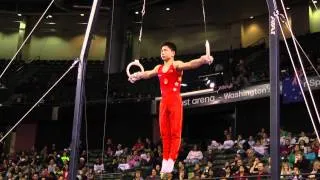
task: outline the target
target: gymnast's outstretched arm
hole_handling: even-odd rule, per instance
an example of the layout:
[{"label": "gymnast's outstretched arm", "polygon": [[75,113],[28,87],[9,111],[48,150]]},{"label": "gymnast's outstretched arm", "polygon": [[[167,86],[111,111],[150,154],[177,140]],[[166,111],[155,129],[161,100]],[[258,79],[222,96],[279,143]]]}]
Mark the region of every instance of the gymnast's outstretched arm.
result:
[{"label": "gymnast's outstretched arm", "polygon": [[195,69],[199,67],[204,64],[211,64],[213,61],[213,57],[211,56],[204,55],[200,57],[201,58],[196,59],[186,62],[178,61],[174,61],[174,65],[177,70],[184,70]]},{"label": "gymnast's outstretched arm", "polygon": [[158,65],[154,67],[154,69],[142,72],[138,72],[141,73],[141,79],[148,79],[153,77],[157,75],[159,67],[161,66],[159,65]]},{"label": "gymnast's outstretched arm", "polygon": [[148,79],[153,77],[157,75],[158,70],[160,66],[161,65],[156,65],[154,69],[142,72],[137,72],[130,76],[128,79],[131,83],[133,83],[138,80],[143,79]]}]

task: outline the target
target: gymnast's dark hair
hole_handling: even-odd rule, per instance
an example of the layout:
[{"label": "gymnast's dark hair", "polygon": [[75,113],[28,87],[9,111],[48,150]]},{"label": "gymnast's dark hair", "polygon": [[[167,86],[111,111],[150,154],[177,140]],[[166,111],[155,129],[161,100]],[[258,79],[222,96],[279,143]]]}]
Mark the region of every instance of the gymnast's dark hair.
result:
[{"label": "gymnast's dark hair", "polygon": [[176,54],[177,52],[177,48],[175,44],[171,42],[165,42],[161,44],[161,48],[164,46],[166,46],[170,48],[171,50],[175,51]]}]

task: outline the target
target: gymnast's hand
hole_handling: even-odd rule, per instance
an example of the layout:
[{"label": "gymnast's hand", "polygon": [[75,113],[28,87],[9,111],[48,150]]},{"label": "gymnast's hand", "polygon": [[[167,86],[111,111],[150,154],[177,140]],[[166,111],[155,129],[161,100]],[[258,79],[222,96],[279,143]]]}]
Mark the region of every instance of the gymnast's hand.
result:
[{"label": "gymnast's hand", "polygon": [[210,65],[213,61],[213,57],[212,56],[204,55],[199,58],[202,60],[203,64],[207,64]]},{"label": "gymnast's hand", "polygon": [[142,79],[143,75],[143,72],[137,72],[135,73],[130,76],[129,75],[128,81],[131,81],[129,82],[134,83],[138,80]]}]

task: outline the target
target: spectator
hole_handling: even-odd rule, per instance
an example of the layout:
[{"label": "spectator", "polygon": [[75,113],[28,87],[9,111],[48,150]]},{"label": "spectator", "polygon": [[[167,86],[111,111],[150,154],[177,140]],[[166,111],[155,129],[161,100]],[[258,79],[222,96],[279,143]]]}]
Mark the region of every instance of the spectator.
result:
[{"label": "spectator", "polygon": [[101,174],[104,170],[104,165],[101,159],[96,159],[96,163],[94,165],[94,172],[97,174]]},{"label": "spectator", "polygon": [[288,178],[290,179],[295,180],[303,180],[303,178],[301,174],[300,173],[299,167],[295,166],[294,166],[293,170],[293,174],[292,177]]},{"label": "spectator", "polygon": [[266,147],[263,145],[262,145],[260,140],[259,139],[253,147],[253,150],[260,156],[264,156],[266,152]]},{"label": "spectator", "polygon": [[113,157],[114,153],[112,147],[108,146],[110,147],[107,147],[107,149],[105,153],[107,157]]},{"label": "spectator", "polygon": [[258,136],[262,137],[265,132],[266,134],[266,132],[265,128],[261,128],[259,132],[257,133],[257,137]]},{"label": "spectator", "polygon": [[[123,171],[128,170],[131,168],[128,162],[127,163],[125,159],[121,159],[119,163],[118,168],[119,169]],[[126,158],[129,159],[129,156]]]},{"label": "spectator", "polygon": [[281,179],[288,179],[293,172],[292,171],[290,167],[288,162],[283,162],[281,166]]},{"label": "spectator", "polygon": [[263,133],[262,134],[261,140],[260,140],[262,145],[266,147],[267,146],[270,144],[270,139],[268,138],[268,134],[265,132]]},{"label": "spectator", "polygon": [[130,156],[128,163],[132,169],[133,168],[138,167],[140,164],[141,159],[139,155],[138,156],[138,151],[136,150],[134,151],[133,152],[132,156]]},{"label": "spectator", "polygon": [[228,179],[232,176],[231,171],[231,167],[230,166],[226,166],[224,169],[225,173],[224,178]]},{"label": "spectator", "polygon": [[316,157],[320,157],[319,154],[320,156],[319,152],[320,148],[319,149],[320,145],[318,140],[314,140],[316,141],[313,141],[311,145],[312,151],[316,153]]},{"label": "spectator", "polygon": [[114,149],[114,144],[113,146],[112,139],[111,138],[107,138],[105,148],[108,149],[109,148]]},{"label": "spectator", "polygon": [[314,161],[312,171],[309,173],[312,174],[307,177],[311,180],[316,180],[320,179],[320,162],[319,160],[315,160],[317,161]]},{"label": "spectator", "polygon": [[296,144],[290,154],[288,158],[289,162],[292,168],[294,166],[292,165],[296,162],[295,161],[296,154],[300,152],[301,150],[300,151],[300,146],[297,144]]},{"label": "spectator", "polygon": [[118,144],[117,147],[117,149],[114,155],[118,157],[122,155],[123,153],[122,145],[120,144]]},{"label": "spectator", "polygon": [[179,180],[184,180],[186,176],[184,169],[179,169],[179,173],[178,171],[179,176]]},{"label": "spectator", "polygon": [[157,175],[157,173],[156,169],[152,169],[151,174],[152,175],[150,175],[145,179],[148,180],[160,180],[160,176]]},{"label": "spectator", "polygon": [[86,160],[82,157],[80,157],[79,162],[79,169],[80,169],[84,168],[86,164]]},{"label": "spectator", "polygon": [[302,151],[301,153],[300,151],[296,153],[294,166],[299,168],[299,170],[303,173],[307,173],[309,170],[309,161],[306,159],[304,157],[302,153]]},{"label": "spectator", "polygon": [[297,142],[297,138],[292,136],[292,133],[290,132],[288,132],[288,136],[287,137],[290,141],[291,146],[292,145],[295,145]]},{"label": "spectator", "polygon": [[284,139],[284,143],[281,145],[280,146],[280,153],[282,157],[288,156],[290,154],[292,146],[290,143],[290,140],[288,139]]},{"label": "spectator", "polygon": [[243,146],[246,141],[247,140],[243,139],[241,134],[239,134],[236,141],[234,142],[237,143],[237,148],[239,149],[243,149]]},{"label": "spectator", "polygon": [[173,180],[173,174],[172,173],[168,173],[166,179],[167,180]]},{"label": "spectator", "polygon": [[261,180],[268,179],[270,178],[266,175],[269,175],[265,172],[265,168],[263,163],[261,161],[257,166],[258,172],[253,174],[254,175],[257,177],[254,179]]},{"label": "spectator", "polygon": [[145,153],[147,154],[141,154],[141,161],[142,165],[147,166],[151,166],[153,164],[153,160],[150,152]]},{"label": "spectator", "polygon": [[48,172],[50,173],[52,173],[50,172],[55,173],[55,171],[56,165],[54,160],[52,159],[51,159],[48,166]]},{"label": "spectator", "polygon": [[245,167],[242,165],[240,165],[239,168],[238,173],[237,171],[234,175],[235,178],[233,179],[238,180],[248,180],[248,178],[244,176],[248,176],[248,172],[247,174]]},{"label": "spectator", "polygon": [[232,149],[235,143],[234,142],[231,138],[231,135],[229,134],[226,135],[226,139],[223,144],[223,145],[220,146],[219,149],[227,150]]},{"label": "spectator", "polygon": [[298,142],[299,144],[301,140],[302,141],[303,140],[307,145],[309,142],[309,138],[304,134],[306,133],[302,131],[299,138]]},{"label": "spectator", "polygon": [[209,170],[213,168],[213,166],[212,162],[208,161],[206,166],[205,166],[201,176],[201,178],[205,178],[209,176]]},{"label": "spectator", "polygon": [[252,148],[255,144],[255,141],[253,137],[254,136],[249,136],[248,143]]},{"label": "spectator", "polygon": [[313,162],[316,158],[316,153],[313,151],[312,150],[310,146],[307,146],[306,149],[307,152],[306,152],[304,156],[305,156],[305,160],[306,158],[309,162]]},{"label": "spectator", "polygon": [[[242,158],[240,154],[236,154],[234,158],[233,162],[231,162],[230,167],[231,165],[231,169],[233,172],[238,171],[238,165],[239,163],[241,166],[242,162]],[[228,166],[228,164],[224,165],[227,166]],[[240,160],[240,163],[239,162]]]},{"label": "spectator", "polygon": [[69,156],[68,156],[66,151],[64,151],[62,156],[61,159],[63,163],[64,164],[68,164],[69,162]]},{"label": "spectator", "polygon": [[298,144],[299,143],[300,150],[304,153],[308,152],[307,151],[307,146],[304,140],[299,140]]},{"label": "spectator", "polygon": [[137,170],[136,169],[135,174],[134,180],[143,180],[143,178],[141,174],[141,170]]},{"label": "spectator", "polygon": [[138,151],[138,152],[144,149],[144,145],[141,140],[141,138],[138,138],[136,143],[134,145],[132,149],[134,151]]},{"label": "spectator", "polygon": [[149,138],[147,138],[145,139],[145,143],[144,147],[145,151],[152,151],[150,150],[154,149],[154,145]]},{"label": "spectator", "polygon": [[259,158],[257,157],[256,157],[253,163],[253,164],[250,168],[250,173],[253,174],[257,174],[258,172],[258,167],[257,167],[260,162],[261,162]]},{"label": "spectator", "polygon": [[191,149],[189,153],[188,154],[188,155],[185,160],[186,163],[196,164],[198,162],[203,159],[203,155],[201,151],[199,150],[198,149],[197,145],[194,145],[192,151]]},{"label": "spectator", "polygon": [[160,174],[161,167],[160,164],[156,164],[155,169],[157,173],[157,175],[161,175]]},{"label": "spectator", "polygon": [[68,173],[69,169],[67,164],[66,164],[63,169],[63,175],[62,173],[63,180],[68,180],[69,179],[68,176],[69,178]]},{"label": "spectator", "polygon": [[200,166],[199,162],[198,164],[197,162],[194,166],[194,170],[193,171],[195,176],[201,177],[202,172]]}]

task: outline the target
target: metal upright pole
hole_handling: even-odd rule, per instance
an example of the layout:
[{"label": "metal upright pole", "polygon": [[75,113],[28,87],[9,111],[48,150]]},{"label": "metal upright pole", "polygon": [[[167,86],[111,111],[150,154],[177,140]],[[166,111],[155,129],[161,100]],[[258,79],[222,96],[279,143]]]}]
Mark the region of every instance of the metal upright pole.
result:
[{"label": "metal upright pole", "polygon": [[279,73],[280,69],[279,64],[279,27],[277,22],[276,24],[277,7],[276,0],[267,0],[268,7],[269,13],[269,61],[270,83],[270,89],[271,93],[270,98],[270,133],[271,155],[271,179],[276,180],[280,179],[280,84]]},{"label": "metal upright pole", "polygon": [[69,180],[75,180],[77,175],[79,155],[80,135],[83,107],[83,97],[85,81],[86,67],[86,63],[89,51],[92,38],[92,30],[95,25],[102,0],[94,0],[93,3],[88,23],[82,47],[80,56],[80,60],[78,68],[77,83],[76,89],[75,104],[74,111],[73,128],[72,133],[71,150],[71,154],[69,174]]}]

